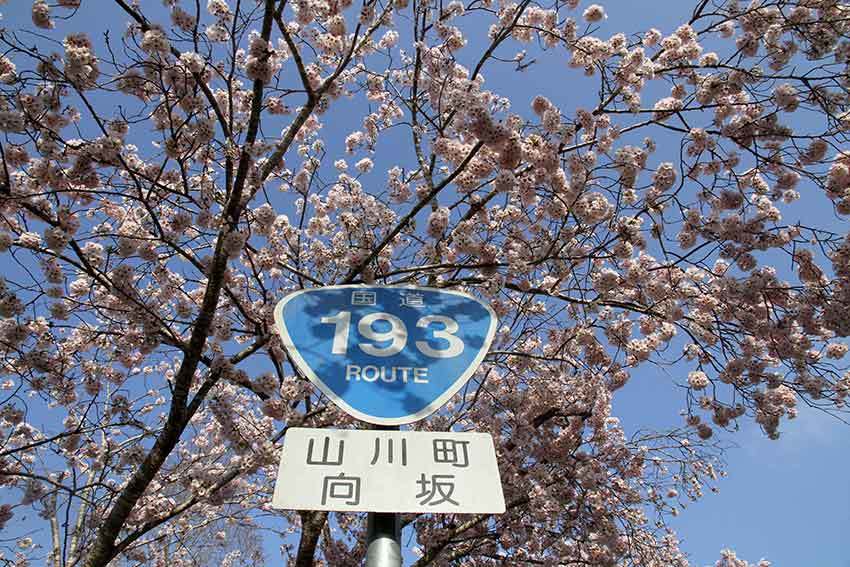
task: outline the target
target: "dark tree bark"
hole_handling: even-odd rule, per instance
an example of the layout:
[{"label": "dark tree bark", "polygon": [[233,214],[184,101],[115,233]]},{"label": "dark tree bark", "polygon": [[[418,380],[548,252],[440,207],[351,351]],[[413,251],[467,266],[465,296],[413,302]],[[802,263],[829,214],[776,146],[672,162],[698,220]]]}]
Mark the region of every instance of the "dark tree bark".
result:
[{"label": "dark tree bark", "polygon": [[295,563],[295,567],[312,567],[314,564],[314,557],[317,545],[328,516],[328,512],[313,512],[303,511],[299,513],[301,519],[302,527],[298,550]]}]

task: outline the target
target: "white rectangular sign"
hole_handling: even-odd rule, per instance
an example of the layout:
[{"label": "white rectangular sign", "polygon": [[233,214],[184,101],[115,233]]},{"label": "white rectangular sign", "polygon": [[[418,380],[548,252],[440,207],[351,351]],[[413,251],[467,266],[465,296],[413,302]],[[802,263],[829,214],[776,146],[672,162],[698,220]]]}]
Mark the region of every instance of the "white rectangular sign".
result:
[{"label": "white rectangular sign", "polygon": [[285,509],[401,513],[504,513],[505,505],[492,437],[483,433],[428,432],[379,430],[344,430],[293,428],[287,432],[272,503],[274,507]]}]

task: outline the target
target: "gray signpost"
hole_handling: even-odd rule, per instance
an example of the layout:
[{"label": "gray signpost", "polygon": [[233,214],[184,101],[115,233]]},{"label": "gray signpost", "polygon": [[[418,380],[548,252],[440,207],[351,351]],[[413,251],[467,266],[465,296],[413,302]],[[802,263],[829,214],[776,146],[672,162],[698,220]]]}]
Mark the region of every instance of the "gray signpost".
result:
[{"label": "gray signpost", "polygon": [[[401,533],[400,516],[396,513],[369,512],[367,516],[367,540],[366,567],[401,567],[402,563],[401,546]],[[384,426],[376,425],[374,429],[398,430],[400,426]]]},{"label": "gray signpost", "polygon": [[372,430],[336,430],[293,428],[287,432],[272,505],[282,509],[368,512],[366,567],[398,567],[402,564],[399,513],[503,513],[504,503],[493,441],[489,435],[478,433],[399,431],[399,426],[421,420],[440,408],[468,381],[485,357],[496,330],[496,316],[489,306],[473,297],[456,291],[420,287],[332,286],[295,292],[282,300],[275,309],[276,328],[296,368],[345,412],[372,425]]},{"label": "gray signpost", "polygon": [[367,544],[366,567],[400,567],[402,563],[400,540],[400,519],[398,514],[392,513],[369,513],[367,520]]}]

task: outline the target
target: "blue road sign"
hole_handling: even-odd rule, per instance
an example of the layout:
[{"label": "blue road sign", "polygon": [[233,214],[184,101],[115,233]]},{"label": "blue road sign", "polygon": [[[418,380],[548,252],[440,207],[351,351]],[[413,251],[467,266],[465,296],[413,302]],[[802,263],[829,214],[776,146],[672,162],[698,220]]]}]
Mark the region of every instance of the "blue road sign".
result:
[{"label": "blue road sign", "polygon": [[400,425],[420,420],[437,410],[466,383],[486,355],[495,333],[497,318],[488,305],[469,295],[455,291],[418,287],[391,287],[350,285],[307,289],[290,294],[277,304],[275,311],[276,325],[285,347],[299,370],[346,412],[360,420],[381,425]]}]

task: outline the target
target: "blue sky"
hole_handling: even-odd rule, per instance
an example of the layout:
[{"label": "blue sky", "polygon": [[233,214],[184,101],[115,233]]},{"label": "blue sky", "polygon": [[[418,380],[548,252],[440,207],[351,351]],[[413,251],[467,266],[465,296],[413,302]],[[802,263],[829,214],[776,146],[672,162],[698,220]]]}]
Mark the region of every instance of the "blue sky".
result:
[{"label": "blue sky", "polygon": [[[850,463],[850,429],[841,422],[818,411],[801,409],[798,420],[783,424],[781,441],[770,441],[748,420],[741,421],[741,430],[722,438],[738,445],[726,454],[728,478],[721,480],[718,494],[707,493],[703,500],[692,505],[670,524],[679,532],[683,549],[691,555],[695,566],[713,565],[721,548],[730,547],[752,562],[766,556],[778,567],[810,566],[819,567],[850,567],[850,540],[844,531],[850,523],[850,483],[845,469]],[[566,112],[593,106],[595,80],[567,67],[565,55],[553,54],[521,76],[511,72],[484,72],[487,87],[511,98],[515,108],[526,108],[535,94],[544,93]],[[647,366],[615,398],[615,411],[629,432],[642,428],[681,426],[679,411],[685,404],[684,391],[673,386],[671,376]],[[609,16],[598,35],[605,38],[619,31],[629,34],[655,27],[668,34],[689,17],[693,2],[681,0],[617,0],[604,3]],[[109,26],[116,37],[124,28],[125,19],[114,9],[99,11],[94,8],[107,0],[86,0],[81,14],[67,29],[86,29],[94,36]],[[361,108],[351,105],[352,113],[338,114],[325,124],[322,134],[331,155],[337,153],[346,134],[359,127]],[[10,27],[28,27],[30,1],[14,0],[1,10]],[[392,146],[385,140],[376,153],[382,158],[371,177],[377,182],[384,182],[386,167],[394,159]],[[802,203],[794,209],[801,219],[822,211],[824,198],[816,195],[817,207]],[[479,39],[470,38],[470,58],[486,33],[482,28]],[[268,541],[270,560],[278,542]],[[158,1],[142,2],[160,10]],[[655,158],[665,156],[662,144]],[[97,19],[96,29],[92,29],[92,17]]]}]

